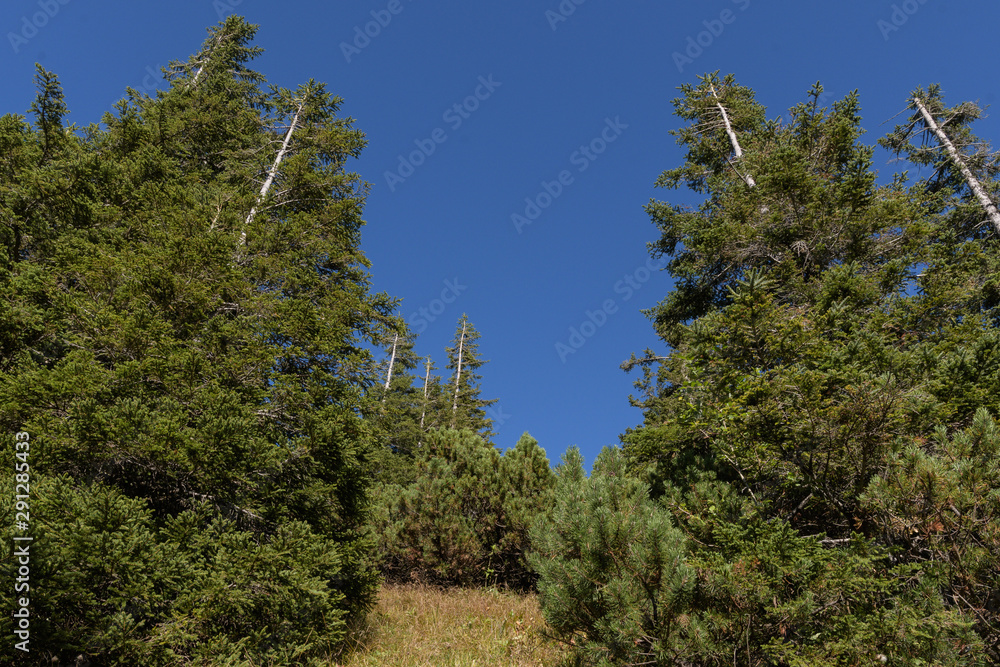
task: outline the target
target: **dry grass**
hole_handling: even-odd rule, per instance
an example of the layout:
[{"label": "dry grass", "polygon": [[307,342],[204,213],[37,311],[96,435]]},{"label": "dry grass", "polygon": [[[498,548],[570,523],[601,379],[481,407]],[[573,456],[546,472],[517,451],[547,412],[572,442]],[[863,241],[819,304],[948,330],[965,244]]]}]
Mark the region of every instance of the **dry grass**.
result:
[{"label": "dry grass", "polygon": [[568,654],[561,645],[542,636],[546,627],[535,596],[500,592],[489,590],[447,589],[410,585],[385,585],[381,591],[376,609],[370,616],[367,625],[356,633],[349,653],[337,665],[344,667],[460,666],[465,667],[512,666],[516,667],[559,666],[566,664]]}]

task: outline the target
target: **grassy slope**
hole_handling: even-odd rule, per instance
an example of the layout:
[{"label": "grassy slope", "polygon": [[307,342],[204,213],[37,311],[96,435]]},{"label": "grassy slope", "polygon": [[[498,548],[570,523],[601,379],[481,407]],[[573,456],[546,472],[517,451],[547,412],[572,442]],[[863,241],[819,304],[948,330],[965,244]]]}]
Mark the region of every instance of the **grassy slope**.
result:
[{"label": "grassy slope", "polygon": [[542,636],[545,625],[535,596],[484,590],[454,589],[444,590],[423,586],[387,586],[381,591],[377,608],[370,616],[368,625],[357,633],[352,651],[336,664],[346,667],[460,666],[465,667],[562,665],[568,653],[557,643]]}]

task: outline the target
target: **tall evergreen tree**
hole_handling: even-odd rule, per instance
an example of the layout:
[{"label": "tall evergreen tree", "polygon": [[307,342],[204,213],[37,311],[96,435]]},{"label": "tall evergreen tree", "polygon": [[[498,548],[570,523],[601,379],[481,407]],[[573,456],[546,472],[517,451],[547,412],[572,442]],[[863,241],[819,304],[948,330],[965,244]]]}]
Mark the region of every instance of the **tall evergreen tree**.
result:
[{"label": "tall evergreen tree", "polygon": [[[345,635],[347,622],[372,606],[377,581],[366,517],[377,449],[378,378],[369,347],[396,329],[393,299],[369,291],[368,263],[360,249],[361,211],[368,186],[345,166],[364,147],[363,135],[337,114],[339,100],[312,81],[296,90],[262,90],[263,76],[249,69],[256,27],[234,16],[213,29],[198,57],[174,69],[171,88],[150,98],[133,90],[103,119],[108,129],[64,127],[66,109],[55,77],[41,69],[32,127],[20,115],[0,118],[2,239],[7,249],[0,266],[2,371],[0,378],[0,422],[7,433],[31,433],[35,562],[55,564],[32,572],[33,638],[64,662],[80,653],[118,664],[171,664],[212,659],[273,664],[305,664],[329,655]],[[57,563],[73,563],[79,576],[61,575]],[[270,179],[277,185],[261,197],[261,182]],[[276,170],[275,155],[283,145],[287,150]]]},{"label": "tall evergreen tree", "polygon": [[420,427],[422,431],[431,428],[444,426],[440,422],[440,415],[444,413],[444,392],[438,376],[432,375],[432,371],[436,369],[429,355],[424,361],[424,375],[423,379],[420,420]]},{"label": "tall evergreen tree", "polygon": [[[976,137],[971,128],[972,123],[983,116],[983,110],[975,103],[965,102],[954,107],[945,107],[941,86],[933,85],[926,90],[919,88],[911,93],[909,106],[914,110],[907,124],[898,126],[878,143],[916,165],[932,169],[930,175],[920,185],[929,192],[942,195],[944,201],[952,206],[953,226],[963,231],[967,237],[981,237],[990,234],[1000,234],[1000,215],[997,211],[996,179],[1000,171],[1000,167],[988,144]],[[914,145],[913,140],[920,137],[920,146]]]},{"label": "tall evergreen tree", "polygon": [[410,480],[415,472],[413,465],[413,457],[419,447],[424,431],[420,424],[423,405],[423,390],[418,379],[413,373],[420,364],[413,350],[415,336],[409,334],[392,334],[386,352],[386,359],[380,367],[382,383],[378,390],[381,397],[381,407],[379,412],[380,430],[386,439],[380,477],[384,481]]},{"label": "tall evergreen tree", "polygon": [[[783,299],[796,303],[811,298],[818,274],[834,264],[898,255],[898,227],[882,222],[899,217],[897,210],[910,202],[900,188],[875,186],[871,148],[857,143],[862,131],[858,96],[854,92],[828,109],[819,106],[822,89],[818,84],[809,92],[808,101],[792,108],[788,125],[766,120],[752,92],[738,85],[731,75],[724,78],[707,74],[698,86],[681,86],[682,96],[673,102],[679,116],[692,124],[673,133],[686,151],[685,165],[663,172],[656,186],[672,189],[684,185],[707,198],[697,210],[653,200],[646,208],[661,235],[649,248],[654,256],[669,256],[668,270],[675,279],[675,289],[652,313],[659,333],[673,345],[681,325],[727,304],[731,289],[753,269],[767,269]],[[734,153],[727,128],[719,119],[718,98],[727,105],[731,128],[739,137],[743,153],[739,169],[756,175],[756,188],[749,185],[729,156]]]},{"label": "tall evergreen tree", "polygon": [[[996,589],[985,582],[999,573],[1000,523],[995,498],[986,491],[1000,467],[990,409],[1000,388],[1000,357],[997,353],[996,235],[960,164],[943,151],[923,151],[907,145],[913,128],[897,128],[886,144],[935,166],[932,176],[909,184],[905,171],[881,186],[872,164],[873,147],[861,144],[860,106],[856,92],[822,109],[819,85],[784,120],[765,120],[751,94],[731,79],[709,74],[675,101],[678,115],[692,123],[675,134],[687,150],[685,164],[660,176],[663,187],[686,185],[706,198],[697,211],[654,201],[646,207],[661,237],[649,246],[654,256],[667,255],[676,289],[648,313],[670,353],[627,361],[643,366],[643,425],[623,435],[624,462],[646,489],[601,479],[580,484],[594,492],[591,515],[573,522],[560,508],[538,539],[548,560],[540,584],[547,615],[617,659],[681,665],[697,659],[708,664],[768,664],[861,664],[883,656],[907,664],[991,664],[999,655]],[[676,556],[661,568],[673,546],[644,542],[645,556],[614,541],[589,555],[593,536],[618,538],[636,523],[636,535],[660,535],[663,522],[683,533],[694,593],[678,600]],[[935,117],[954,119],[953,143],[968,146],[978,142],[965,128],[973,118],[916,93]],[[987,194],[996,193],[988,149],[963,158]],[[578,502],[581,491],[568,488],[557,506]],[[883,633],[888,607],[893,614],[899,632]],[[608,454],[600,471],[623,472]],[[930,126],[918,108],[910,122],[926,123]]]},{"label": "tall evergreen tree", "polygon": [[468,429],[481,434],[488,439],[492,437],[492,422],[484,410],[499,399],[480,399],[480,384],[482,377],[477,370],[489,361],[480,358],[478,348],[479,333],[468,319],[467,315],[463,314],[458,323],[453,344],[446,349],[449,360],[446,368],[453,372],[446,387],[451,399],[448,427],[454,429]]},{"label": "tall evergreen tree", "polygon": [[382,397],[383,403],[387,403],[397,391],[410,389],[416,378],[413,372],[420,366],[420,360],[413,350],[417,336],[411,333],[403,333],[391,333],[388,339],[384,342],[385,348],[385,359],[380,368],[382,382]]},{"label": "tall evergreen tree", "polygon": [[[995,252],[1000,230],[995,226],[993,213],[1000,198],[1000,162],[988,143],[975,135],[972,125],[984,114],[977,104],[966,102],[950,107],[946,106],[940,86],[933,85],[911,92],[909,106],[915,107],[918,99],[923,110],[915,108],[907,123],[897,127],[879,143],[917,167],[919,178],[911,186],[911,193],[924,199],[919,223],[925,242],[918,253],[919,273],[913,281],[924,297],[912,303],[924,304],[919,316],[926,322],[935,321],[939,327],[948,327],[962,311],[977,313],[995,323],[1000,302],[1000,253]],[[952,151],[942,146],[939,133],[951,144]],[[938,126],[938,133],[931,128],[932,121]],[[959,312],[949,302],[961,305]],[[966,410],[966,425],[972,412]]]}]

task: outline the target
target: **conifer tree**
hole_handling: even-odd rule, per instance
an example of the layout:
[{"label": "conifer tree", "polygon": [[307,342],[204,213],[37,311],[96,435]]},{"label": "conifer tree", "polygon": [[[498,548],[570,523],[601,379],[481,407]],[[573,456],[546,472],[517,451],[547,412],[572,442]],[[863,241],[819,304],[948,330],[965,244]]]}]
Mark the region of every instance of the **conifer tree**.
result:
[{"label": "conifer tree", "polygon": [[420,362],[413,349],[416,341],[416,336],[408,332],[401,333],[391,332],[385,342],[385,359],[381,366],[380,371],[382,381],[382,399],[385,404],[398,387],[411,387],[415,378],[412,372],[418,368]]},{"label": "conifer tree", "polygon": [[505,529],[499,541],[493,548],[495,557],[493,566],[505,582],[522,589],[528,589],[534,585],[536,576],[528,561],[530,546],[530,530],[542,514],[551,511],[554,498],[553,493],[556,479],[545,451],[529,433],[524,432],[513,448],[506,450],[501,458],[499,473],[501,490],[503,494],[501,522]]},{"label": "conifer tree", "polygon": [[446,350],[449,360],[446,368],[453,371],[447,386],[451,398],[450,417],[447,423],[450,429],[467,429],[483,434],[488,440],[492,435],[492,423],[486,414],[485,408],[496,403],[498,399],[479,399],[481,375],[477,372],[488,360],[480,359],[478,348],[479,333],[468,319],[467,315],[463,314],[458,323],[453,344]]},{"label": "conifer tree", "polygon": [[[912,91],[910,100],[920,100],[923,111],[915,109],[908,123],[897,127],[879,143],[915,166],[920,177],[909,187],[914,196],[924,199],[919,231],[926,241],[916,255],[919,269],[914,272],[913,283],[925,296],[913,302],[923,304],[919,310],[921,319],[929,328],[932,321],[939,327],[949,327],[959,315],[952,304],[995,320],[1000,300],[1000,255],[995,251],[1000,232],[995,226],[993,213],[1000,191],[997,180],[1000,170],[996,152],[973,132],[973,123],[984,114],[978,105],[967,101],[951,107],[946,105],[940,86],[934,85]],[[951,144],[952,151],[942,146],[939,133]],[[971,404],[965,414],[968,419],[977,407]],[[939,134],[933,131],[930,122],[937,123]]]},{"label": "conifer tree", "polygon": [[[676,442],[677,451],[695,453],[707,444],[718,462],[754,494],[753,478],[780,496],[792,517],[808,506],[830,513],[820,523],[830,531],[834,520],[844,532],[858,515],[859,493],[879,470],[888,444],[898,433],[904,407],[923,380],[885,374],[913,349],[909,340],[886,338],[884,331],[917,326],[910,313],[921,304],[955,297],[958,280],[923,297],[900,302],[897,296],[916,281],[928,288],[941,285],[936,268],[920,269],[922,263],[942,252],[954,255],[953,245],[933,243],[942,215],[952,218],[962,207],[945,208],[934,188],[921,183],[907,189],[901,180],[878,187],[871,166],[871,149],[856,142],[860,136],[857,96],[854,92],[828,112],[817,107],[821,88],[815,87],[807,104],[793,108],[790,124],[763,123],[757,135],[749,133],[746,158],[757,175],[757,187],[748,188],[740,175],[722,169],[690,130],[679,132],[680,144],[689,145],[688,164],[661,177],[663,184],[676,184],[683,177],[693,189],[709,187],[709,199],[697,214],[654,203],[647,209],[664,234],[651,250],[673,254],[668,269],[678,280],[676,291],[649,313],[673,352],[662,363],[655,383],[648,376],[643,387],[653,393],[645,404],[650,429],[627,435],[632,451],[662,462],[663,437]],[[950,259],[952,278],[990,263],[980,247],[958,275]],[[696,90],[689,88],[677,103],[683,117]],[[773,484],[781,479],[796,480],[792,488]],[[696,175],[708,171],[714,180],[701,182]]]},{"label": "conifer tree", "polygon": [[[1000,166],[986,143],[975,136],[970,125],[984,114],[976,103],[966,102],[951,108],[945,106],[941,87],[934,85],[925,90],[919,87],[911,94],[910,105],[914,111],[907,124],[896,127],[892,133],[880,141],[881,145],[920,167],[929,167],[934,171],[922,184],[929,191],[947,196],[946,202],[956,208],[955,213],[962,215],[961,227],[966,234],[981,236],[986,233],[1000,234],[1000,217],[996,205],[996,193],[987,189],[1000,173]],[[913,145],[913,138],[921,137],[920,146]]]},{"label": "conifer tree", "polygon": [[431,402],[433,398],[440,395],[440,388],[431,389],[431,372],[434,368],[430,356],[425,358],[424,369],[425,371],[423,383],[421,407],[420,428],[423,430],[425,426],[428,410],[431,406]]},{"label": "conifer tree", "polygon": [[[171,88],[149,97],[132,90],[103,120],[108,129],[65,127],[66,108],[55,76],[39,69],[39,94],[32,108],[35,126],[12,114],[0,119],[0,169],[13,187],[1,187],[2,234],[0,330],[0,423],[6,433],[31,433],[37,562],[55,565],[35,571],[32,637],[65,663],[81,653],[97,660],[152,665],[210,661],[301,664],[330,655],[345,635],[347,625],[372,605],[377,582],[367,516],[377,453],[378,378],[369,348],[397,329],[392,298],[369,292],[368,263],[359,246],[366,185],[345,166],[364,146],[363,135],[336,114],[339,100],[311,81],[296,92],[262,89],[263,77],[249,69],[256,27],[232,16],[213,30],[199,56],[174,70]],[[294,104],[306,90],[309,94],[272,188],[247,226]],[[5,455],[13,456],[13,442],[3,441]]]},{"label": "conifer tree", "polygon": [[436,368],[430,356],[425,358],[423,380],[421,389],[420,426],[422,433],[427,433],[430,429],[441,428],[448,428],[454,413],[451,409],[452,405],[453,393],[448,391],[441,378],[433,372]]},{"label": "conifer tree", "polygon": [[[892,226],[879,224],[878,210],[890,211],[904,204],[903,195],[893,188],[876,189],[871,149],[856,142],[861,135],[859,99],[854,92],[828,109],[819,106],[822,89],[818,84],[810,91],[808,101],[793,108],[788,126],[766,120],[752,92],[738,85],[730,75],[722,79],[708,74],[698,86],[681,86],[682,96],[673,102],[679,116],[692,124],[673,132],[687,151],[685,165],[663,172],[656,186],[672,189],[683,185],[708,197],[696,211],[654,200],[646,207],[661,236],[649,246],[653,255],[670,257],[667,269],[676,280],[675,290],[657,307],[653,316],[658,331],[672,345],[679,326],[726,304],[730,290],[754,268],[764,269],[776,279],[782,298],[795,303],[809,297],[816,275],[836,263],[867,260],[893,250],[900,242]],[[741,169],[756,176],[756,187],[749,187],[743,175],[730,166],[731,142],[712,91],[717,86],[724,90],[730,124],[742,144]]]},{"label": "conifer tree", "polygon": [[780,521],[760,522],[744,515],[742,499],[708,480],[698,485],[697,503],[684,506],[689,516],[710,525],[710,544],[698,544],[706,536],[692,537],[667,506],[651,498],[649,486],[630,473],[622,450],[606,447],[587,478],[578,449],[570,448],[557,470],[554,508],[535,525],[530,561],[539,574],[539,597],[545,618],[559,637],[571,644],[583,664],[660,665],[793,665],[882,664],[882,655],[904,664],[979,665],[980,644],[957,613],[946,611],[931,582],[886,576],[878,553],[856,543],[833,550],[811,536],[800,537]]},{"label": "conifer tree", "polygon": [[426,434],[424,444],[414,457],[416,473],[411,480],[387,484],[381,488],[380,512],[374,528],[379,537],[383,571],[395,580],[424,580],[441,584],[476,585],[502,585],[523,590],[530,589],[536,579],[527,562],[529,526],[550,507],[554,480],[545,453],[527,433],[503,455],[480,435],[469,430],[435,429]]},{"label": "conifer tree", "polygon": [[383,481],[409,481],[415,473],[413,466],[413,457],[419,447],[424,430],[419,423],[424,405],[422,388],[417,384],[418,378],[412,373],[420,363],[413,350],[414,338],[411,334],[393,333],[387,346],[386,357],[379,376],[385,380],[379,389],[382,404],[379,413],[380,429],[386,439],[386,455],[380,476]]},{"label": "conifer tree", "polygon": [[[880,186],[872,164],[873,147],[862,144],[858,93],[821,109],[819,85],[784,120],[766,120],[733,79],[707,75],[698,86],[685,87],[674,106],[691,125],[676,133],[687,150],[685,165],[665,172],[657,183],[672,188],[683,183],[706,198],[696,211],[655,201],[646,208],[661,234],[649,250],[668,257],[675,290],[648,313],[670,353],[631,359],[625,366],[643,365],[643,424],[623,435],[623,459],[633,480],[593,479],[571,483],[536,542],[544,559],[539,585],[546,614],[594,656],[655,664],[860,664],[883,656],[909,664],[990,664],[1000,658],[995,589],[985,582],[998,573],[1000,523],[987,488],[1000,463],[994,448],[991,408],[1000,389],[996,239],[986,210],[948,150],[913,149],[910,127],[897,128],[885,144],[935,171],[912,184],[905,172]],[[687,542],[681,561],[698,566],[687,602],[662,587],[676,571],[659,568],[665,549],[592,549],[596,537],[652,534],[660,521],[678,529]],[[977,114],[950,110],[917,91],[931,116],[956,122],[948,134],[955,147],[978,143],[966,126]],[[991,198],[996,191],[990,150],[964,151],[962,160]],[[577,520],[560,508],[576,505],[593,488],[593,510]],[[889,606],[898,632],[884,633]],[[742,155],[737,161],[732,134],[738,138]],[[912,121],[928,123],[918,108]],[[716,101],[729,117],[729,133]],[[616,463],[614,479],[626,474]]]}]

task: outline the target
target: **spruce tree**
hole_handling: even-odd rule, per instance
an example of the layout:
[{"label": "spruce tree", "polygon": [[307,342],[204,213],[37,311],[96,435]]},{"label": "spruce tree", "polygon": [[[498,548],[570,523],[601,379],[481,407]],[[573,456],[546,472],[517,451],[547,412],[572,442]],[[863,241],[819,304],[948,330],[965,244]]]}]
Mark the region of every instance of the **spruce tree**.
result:
[{"label": "spruce tree", "polygon": [[[369,347],[396,329],[393,299],[369,291],[368,263],[359,246],[366,185],[345,166],[364,146],[364,136],[336,113],[340,101],[311,80],[296,90],[263,90],[264,77],[249,68],[256,27],[232,16],[212,30],[199,56],[172,69],[170,89],[149,97],[132,90],[104,119],[105,127],[66,127],[67,108],[55,77],[40,68],[33,126],[19,115],[0,118],[1,165],[7,185],[0,189],[3,253],[0,279],[3,359],[0,380],[0,420],[6,433],[25,431],[32,435],[33,520],[36,532],[32,639],[65,662],[82,653],[96,660],[149,665],[210,660],[302,665],[332,654],[345,635],[347,623],[372,606],[377,582],[367,518],[377,448],[378,380]],[[261,197],[261,184],[270,178],[278,185]],[[81,563],[71,577],[58,563]]]},{"label": "spruce tree", "polygon": [[421,413],[424,405],[422,388],[413,372],[419,367],[419,361],[413,350],[414,336],[407,334],[393,334],[387,348],[385,361],[381,368],[380,378],[384,379],[379,390],[382,399],[379,414],[380,430],[386,439],[380,480],[388,482],[412,481],[414,473],[413,458],[420,445],[424,430],[420,424]]},{"label": "spruce tree", "polygon": [[492,422],[484,409],[496,403],[498,399],[480,399],[480,383],[482,377],[477,370],[489,361],[480,358],[478,348],[479,333],[468,319],[467,315],[463,314],[458,323],[453,344],[446,350],[449,360],[446,368],[452,371],[451,378],[444,388],[450,395],[450,416],[446,423],[450,429],[468,429],[481,434],[488,439],[492,437]]},{"label": "spruce tree", "polygon": [[[835,264],[891,258],[908,239],[899,239],[898,227],[888,222],[900,218],[900,207],[910,205],[905,193],[894,187],[876,187],[871,148],[860,144],[860,103],[856,92],[826,108],[819,105],[822,89],[818,84],[809,92],[807,101],[792,108],[788,124],[766,120],[752,92],[736,83],[731,75],[723,78],[711,73],[697,86],[681,86],[682,96],[673,102],[678,116],[692,124],[672,133],[686,150],[685,165],[664,172],[655,184],[669,190],[683,185],[707,197],[697,210],[652,200],[646,208],[661,236],[649,245],[653,257],[668,256],[667,271],[675,278],[675,288],[651,314],[659,333],[671,344],[677,342],[678,327],[728,303],[730,290],[753,269],[764,269],[774,279],[781,298],[793,303],[810,298],[820,272]],[[756,175],[756,187],[751,187],[729,156],[734,153],[726,127],[720,122],[714,91],[723,91],[731,126],[740,139],[742,154],[739,169]]]},{"label": "spruce tree", "polygon": [[[546,614],[589,645],[590,654],[660,664],[733,664],[862,664],[882,656],[907,664],[990,664],[997,657],[996,597],[987,581],[998,573],[997,516],[987,489],[1000,461],[995,455],[991,409],[1000,386],[1000,358],[997,354],[996,235],[962,167],[944,151],[924,151],[907,145],[913,128],[896,129],[886,144],[936,167],[931,175],[911,183],[905,171],[881,186],[872,163],[873,147],[862,144],[859,96],[855,92],[823,109],[817,85],[784,121],[764,119],[751,94],[731,78],[706,75],[698,86],[686,86],[674,106],[691,125],[675,133],[687,151],[685,164],[660,176],[660,186],[686,185],[706,198],[696,210],[653,201],[647,209],[661,236],[649,246],[654,256],[666,255],[676,289],[648,313],[670,353],[631,359],[625,366],[641,365],[643,424],[623,435],[623,453],[632,481],[574,482],[599,489],[593,509],[570,529],[560,526],[560,506],[579,504],[579,489],[567,495],[537,539],[543,557],[553,560],[539,581]],[[693,595],[669,613],[660,612],[676,598],[658,599],[669,571],[652,576],[662,552],[590,550],[594,538],[620,534],[622,515],[649,525],[635,534],[655,533],[652,522],[668,522],[686,538],[683,562],[696,566]],[[967,105],[949,111],[931,95],[916,94],[935,117],[955,120],[951,141],[968,147],[978,142],[966,126],[977,115]],[[963,160],[989,197],[996,191],[992,155],[981,143],[977,153],[967,148]],[[927,122],[918,108],[910,122]],[[620,499],[630,487],[636,499]]]}]

